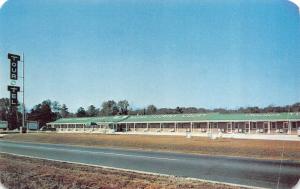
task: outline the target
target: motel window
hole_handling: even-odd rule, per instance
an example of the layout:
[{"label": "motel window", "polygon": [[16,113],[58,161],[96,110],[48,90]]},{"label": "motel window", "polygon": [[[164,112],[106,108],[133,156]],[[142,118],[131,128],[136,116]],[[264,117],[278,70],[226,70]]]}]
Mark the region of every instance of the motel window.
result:
[{"label": "motel window", "polygon": [[275,127],[275,123],[272,123],[272,129],[273,129],[277,128]]},{"label": "motel window", "polygon": [[231,125],[229,124],[227,124],[227,129],[231,129]]},{"label": "motel window", "polygon": [[292,128],[295,129],[297,128],[296,122],[293,122],[292,124]]},{"label": "motel window", "polygon": [[252,127],[254,129],[258,128],[257,127],[256,123],[254,123]]}]

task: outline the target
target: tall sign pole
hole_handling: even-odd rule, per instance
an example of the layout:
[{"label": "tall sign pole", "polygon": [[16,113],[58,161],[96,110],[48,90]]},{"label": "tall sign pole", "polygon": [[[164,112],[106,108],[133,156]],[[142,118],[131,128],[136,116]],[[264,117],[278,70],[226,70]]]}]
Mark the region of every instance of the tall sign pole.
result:
[{"label": "tall sign pole", "polygon": [[[25,67],[24,63],[25,65],[24,53],[23,51],[22,56],[22,61],[23,67],[22,72],[23,70],[22,77],[22,81],[23,91],[22,89],[23,95],[23,101],[22,106],[23,104],[22,108],[23,107],[22,127],[25,128],[25,121],[26,117],[25,110],[25,84],[24,86],[25,82]],[[28,128],[27,126],[26,132],[28,132]]]},{"label": "tall sign pole", "polygon": [[[17,95],[20,90],[20,87],[18,86],[16,86],[18,78],[18,63],[20,60],[20,56],[15,54],[8,53],[8,58],[10,61],[10,76],[11,82],[9,86],[8,87],[8,91],[10,91],[10,107],[16,107],[19,105],[18,101],[18,97]],[[22,133],[22,126],[20,126],[20,133]]]}]

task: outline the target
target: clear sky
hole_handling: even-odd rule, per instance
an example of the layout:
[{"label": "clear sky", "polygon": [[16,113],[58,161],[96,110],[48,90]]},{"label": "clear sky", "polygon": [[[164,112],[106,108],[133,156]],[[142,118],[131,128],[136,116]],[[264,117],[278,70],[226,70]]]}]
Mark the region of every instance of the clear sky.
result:
[{"label": "clear sky", "polygon": [[60,0],[9,0],[0,10],[0,97],[8,97],[7,84],[9,84],[8,52],[19,53],[25,52],[26,78],[26,92],[27,106],[31,107],[45,99],[57,100],[61,103],[65,103],[74,111],[80,106],[86,107],[91,104],[99,107],[104,100],[112,99],[117,100],[126,99],[135,107],[144,107],[152,103],[159,107],[191,106],[210,108],[235,108],[243,106],[259,106],[291,104],[300,100],[300,17],[297,7],[287,0],[245,0],[157,1],[140,1]]}]

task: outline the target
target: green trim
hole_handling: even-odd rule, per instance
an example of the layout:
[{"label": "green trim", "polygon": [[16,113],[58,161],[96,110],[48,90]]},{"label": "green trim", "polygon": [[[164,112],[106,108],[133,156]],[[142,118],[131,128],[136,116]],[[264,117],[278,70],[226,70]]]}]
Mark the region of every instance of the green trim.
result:
[{"label": "green trim", "polygon": [[63,118],[53,122],[47,124],[81,124],[90,125],[94,123],[101,124],[106,124],[113,123],[111,124],[120,123],[145,123],[150,122],[154,123],[165,122],[239,122],[254,121],[252,122],[259,121],[300,121],[300,112],[293,113],[267,113],[245,114],[224,114],[218,113],[196,114],[174,114],[152,115],[147,115],[125,116],[116,116],[96,117],[74,118]]},{"label": "green trim", "polygon": [[110,123],[117,123],[124,120],[128,118],[128,116],[108,116],[104,117],[92,117],[74,118],[62,118],[57,120],[53,122],[47,123],[50,124],[84,124],[88,126],[93,125],[99,123],[107,124]]}]

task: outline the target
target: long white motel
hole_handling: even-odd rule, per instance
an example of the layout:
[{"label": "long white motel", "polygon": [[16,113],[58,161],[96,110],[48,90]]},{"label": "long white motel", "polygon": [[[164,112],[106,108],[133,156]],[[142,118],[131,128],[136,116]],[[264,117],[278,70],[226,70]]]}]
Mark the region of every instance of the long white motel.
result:
[{"label": "long white motel", "polygon": [[176,114],[154,115],[139,115],[96,117],[72,118],[63,118],[47,124],[49,126],[56,128],[57,132],[98,132],[102,133],[113,132],[135,134],[148,134],[153,133],[168,134],[193,133],[191,134],[220,133],[266,134],[297,135],[297,130],[300,129],[300,112],[293,113],[275,113],[235,114],[208,113],[204,114]]}]

